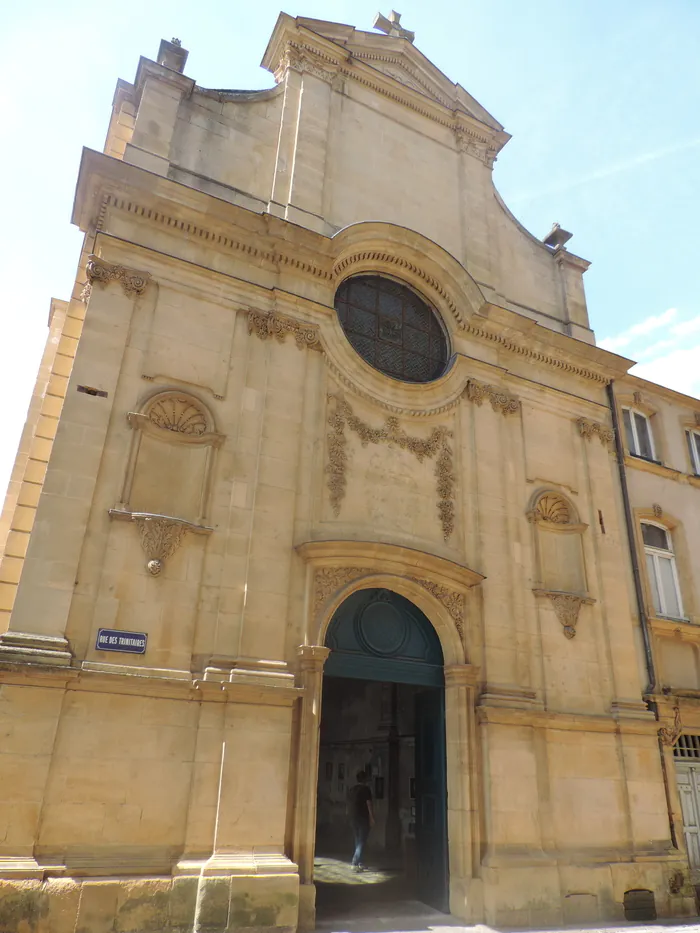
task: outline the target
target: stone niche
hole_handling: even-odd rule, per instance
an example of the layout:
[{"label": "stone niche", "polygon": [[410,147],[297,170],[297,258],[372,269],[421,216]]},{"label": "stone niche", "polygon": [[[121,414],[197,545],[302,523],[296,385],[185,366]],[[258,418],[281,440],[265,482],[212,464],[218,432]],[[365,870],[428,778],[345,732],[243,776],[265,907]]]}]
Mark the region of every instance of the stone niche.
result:
[{"label": "stone niche", "polygon": [[213,450],[220,445],[223,438],[213,430],[213,419],[204,404],[188,393],[168,391],[151,396],[140,412],[129,412],[127,417],[134,430],[120,505],[121,510],[132,513],[148,513],[175,517],[197,525],[206,524],[213,455]]}]

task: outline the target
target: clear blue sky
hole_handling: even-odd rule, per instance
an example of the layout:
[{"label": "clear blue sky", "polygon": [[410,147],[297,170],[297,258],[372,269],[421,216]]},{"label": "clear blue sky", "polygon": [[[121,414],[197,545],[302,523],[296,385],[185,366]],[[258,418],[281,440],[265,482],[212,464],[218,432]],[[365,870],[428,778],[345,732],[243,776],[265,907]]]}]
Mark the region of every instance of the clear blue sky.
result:
[{"label": "clear blue sky", "polygon": [[[416,31],[416,45],[451,78],[475,96],[513,135],[495,166],[495,183],[512,211],[537,237],[545,234],[555,220],[575,234],[569,248],[594,263],[585,278],[590,315],[600,343],[642,362],[639,374],[700,397],[700,235],[700,2],[696,0],[437,0],[401,0],[402,24]],[[272,78],[258,66],[280,8],[278,0],[224,3],[219,0],[124,0],[108,8],[87,0],[38,0],[31,4],[6,4],[0,16],[0,146],[3,186],[3,221],[0,231],[0,265],[3,287],[0,393],[4,409],[0,447],[0,489],[6,485],[45,337],[50,297],[69,297],[81,236],[69,223],[81,146],[102,149],[116,78],[133,79],[140,54],[154,59],[161,38],[179,37],[190,52],[186,73],[204,87],[255,88],[271,86]],[[379,0],[298,0],[299,6],[285,6],[286,13],[336,20],[370,30]]]}]

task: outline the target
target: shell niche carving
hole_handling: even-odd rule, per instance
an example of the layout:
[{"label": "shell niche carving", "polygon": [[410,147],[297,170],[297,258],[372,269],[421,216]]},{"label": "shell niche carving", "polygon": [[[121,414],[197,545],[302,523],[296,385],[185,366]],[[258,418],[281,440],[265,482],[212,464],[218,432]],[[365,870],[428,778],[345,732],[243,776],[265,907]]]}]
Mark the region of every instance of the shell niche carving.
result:
[{"label": "shell niche carving", "polygon": [[148,410],[148,419],[156,426],[166,430],[188,435],[200,436],[207,432],[208,424],[207,417],[203,410],[192,401],[189,397],[177,395],[167,395],[156,398]]},{"label": "shell niche carving", "polygon": [[538,501],[534,511],[536,519],[550,522],[554,524],[572,524],[572,519],[571,508],[564,498],[552,493],[545,493]]}]

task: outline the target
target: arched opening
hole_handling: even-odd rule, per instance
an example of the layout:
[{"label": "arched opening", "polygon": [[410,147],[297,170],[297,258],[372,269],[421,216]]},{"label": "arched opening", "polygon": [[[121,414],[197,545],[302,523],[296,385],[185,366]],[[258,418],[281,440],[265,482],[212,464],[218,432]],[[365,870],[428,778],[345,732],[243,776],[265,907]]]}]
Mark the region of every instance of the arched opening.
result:
[{"label": "arched opening", "polygon": [[436,632],[424,613],[412,601],[389,589],[371,588],[354,591],[335,611],[326,632],[325,645],[331,650],[324,669],[321,713],[314,878],[319,918],[353,914],[394,902],[418,900],[441,911],[449,910],[444,680],[443,651]]}]

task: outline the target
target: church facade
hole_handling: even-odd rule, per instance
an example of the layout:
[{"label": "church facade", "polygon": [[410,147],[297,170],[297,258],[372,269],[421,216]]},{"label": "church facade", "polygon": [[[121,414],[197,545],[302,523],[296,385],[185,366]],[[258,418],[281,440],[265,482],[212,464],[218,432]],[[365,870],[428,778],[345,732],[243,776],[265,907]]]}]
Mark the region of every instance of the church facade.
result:
[{"label": "church facade", "polygon": [[400,856],[422,899],[470,923],[521,926],[617,920],[650,899],[659,916],[692,915],[700,852],[692,824],[700,727],[694,514],[700,494],[700,403],[626,375],[632,362],[594,346],[582,282],[588,263],[567,250],[565,230],[538,241],[511,215],[492,184],[493,163],[509,136],[495,119],[424,57],[394,16],[380,34],[282,14],[262,59],[276,87],[252,92],[201,89],[185,72],[187,53],[178,42],[162,42],[157,61],[141,59],[134,84],[119,81],[104,153],[84,151],[72,219],[86,235],[72,297],[52,303],[49,337],[0,526],[0,735],[0,916],[3,929],[32,931],[313,929],[320,888],[319,847],[339,842],[342,801],[356,769],[366,771],[376,801],[375,845]]}]

